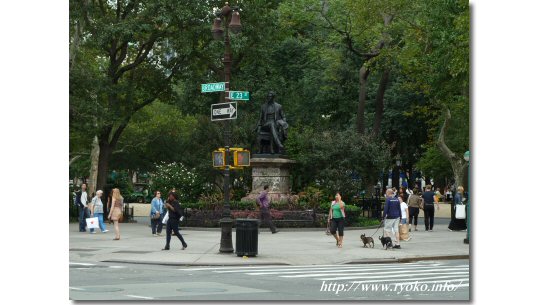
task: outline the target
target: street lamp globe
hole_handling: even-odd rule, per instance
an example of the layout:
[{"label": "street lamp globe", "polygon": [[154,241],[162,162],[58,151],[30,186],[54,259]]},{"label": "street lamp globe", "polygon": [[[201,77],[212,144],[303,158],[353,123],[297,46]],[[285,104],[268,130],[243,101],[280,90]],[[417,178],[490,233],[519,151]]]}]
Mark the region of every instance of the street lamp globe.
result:
[{"label": "street lamp globe", "polygon": [[237,34],[241,32],[241,28],[240,17],[239,12],[235,11],[234,11],[232,15],[231,21],[229,25],[230,30],[235,34]]},{"label": "street lamp globe", "polygon": [[467,151],[463,154],[465,155],[463,156],[466,162],[467,160],[467,163],[470,159],[470,153],[471,152]]},{"label": "street lamp globe", "polygon": [[223,31],[221,26],[222,22],[221,18],[217,18],[219,17],[215,18],[213,24],[212,29],[211,31],[215,40],[219,40],[223,38],[223,35],[224,31]]}]

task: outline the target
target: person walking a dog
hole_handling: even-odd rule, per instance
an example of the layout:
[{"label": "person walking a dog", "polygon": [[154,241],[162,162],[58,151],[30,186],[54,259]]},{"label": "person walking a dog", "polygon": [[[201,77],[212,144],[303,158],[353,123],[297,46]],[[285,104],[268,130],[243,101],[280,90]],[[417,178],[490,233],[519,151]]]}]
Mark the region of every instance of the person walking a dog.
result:
[{"label": "person walking a dog", "polygon": [[256,200],[258,204],[260,207],[260,214],[261,222],[263,223],[267,223],[269,226],[272,233],[273,234],[280,232],[276,229],[276,228],[272,221],[271,216],[269,209],[271,199],[268,193],[269,185],[265,185],[263,190],[257,198]]},{"label": "person walking a dog", "polygon": [[393,248],[397,249],[401,248],[399,242],[399,227],[400,221],[402,217],[402,213],[400,205],[400,200],[396,197],[394,197],[393,190],[389,188],[386,192],[386,200],[384,208],[383,216],[384,222],[384,237],[394,234],[395,244]]}]

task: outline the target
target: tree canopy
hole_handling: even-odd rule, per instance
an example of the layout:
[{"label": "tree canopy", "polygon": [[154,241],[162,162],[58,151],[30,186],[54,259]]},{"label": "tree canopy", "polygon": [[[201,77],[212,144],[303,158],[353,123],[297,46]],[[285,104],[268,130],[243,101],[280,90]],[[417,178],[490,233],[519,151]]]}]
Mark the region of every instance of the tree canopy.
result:
[{"label": "tree canopy", "polygon": [[[269,90],[274,90],[290,124],[288,147],[289,156],[300,162],[292,170],[296,193],[313,184],[332,192],[343,187],[354,193],[376,183],[380,172],[386,172],[394,166],[394,160],[399,156],[407,170],[420,170],[439,181],[455,179],[449,162],[436,143],[448,108],[452,115],[445,134],[446,144],[459,157],[469,148],[469,8],[467,1],[418,1],[320,0],[276,1],[243,0],[238,2],[243,32],[231,36],[232,52],[231,90],[250,91],[251,101],[238,103],[238,119],[232,123],[232,145],[252,149],[255,139],[254,131],[260,108]],[[94,137],[99,141],[98,181],[103,184],[110,169],[155,172],[159,164],[179,162],[209,184],[220,185],[221,174],[211,168],[211,151],[223,146],[222,123],[211,122],[209,116],[210,104],[219,102],[219,93],[200,93],[200,84],[223,81],[223,42],[212,39],[211,27],[215,11],[224,5],[224,1],[106,1],[70,1],[70,175],[88,177],[90,165],[89,157]],[[249,170],[232,173],[232,178],[248,187]]]}]

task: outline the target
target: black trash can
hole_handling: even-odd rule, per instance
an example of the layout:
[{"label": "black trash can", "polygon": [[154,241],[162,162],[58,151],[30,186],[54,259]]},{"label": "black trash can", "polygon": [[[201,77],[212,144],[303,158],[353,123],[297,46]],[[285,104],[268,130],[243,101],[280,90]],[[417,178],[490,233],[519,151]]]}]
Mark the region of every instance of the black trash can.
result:
[{"label": "black trash can", "polygon": [[258,253],[258,232],[259,220],[255,219],[236,219],[236,248],[235,246],[237,256],[256,256]]}]

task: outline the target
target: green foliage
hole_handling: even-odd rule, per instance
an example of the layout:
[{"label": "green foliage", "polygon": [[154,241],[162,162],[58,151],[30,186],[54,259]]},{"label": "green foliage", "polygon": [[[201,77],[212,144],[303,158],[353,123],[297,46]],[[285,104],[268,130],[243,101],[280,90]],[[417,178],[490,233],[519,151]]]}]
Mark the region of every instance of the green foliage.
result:
[{"label": "green foliage", "polygon": [[151,174],[152,182],[152,189],[161,191],[162,193],[166,194],[174,188],[175,188],[181,202],[193,201],[199,198],[200,194],[204,191],[204,185],[203,180],[194,170],[190,170],[182,164],[174,162],[172,163],[163,163],[156,165],[156,170]]},{"label": "green foliage", "polygon": [[352,129],[342,131],[324,132],[316,132],[312,129],[302,129],[304,130],[292,129],[289,136],[289,153],[298,163],[292,170],[294,176],[304,184],[312,184],[324,190],[325,194],[333,194],[339,191],[344,199],[348,201],[363,187],[374,184],[378,173],[389,163],[389,150],[387,145],[383,142],[370,135],[359,135]]},{"label": "green foliage", "polygon": [[[469,7],[466,1],[341,0],[329,1],[308,0],[274,1],[240,0],[242,33],[230,37],[233,53],[231,89],[251,91],[251,101],[239,103],[239,119],[231,123],[233,145],[253,150],[256,136],[252,131],[258,119],[259,109],[269,90],[277,90],[277,102],[282,103],[290,128],[286,147],[290,158],[300,161],[292,169],[294,191],[305,191],[297,202],[274,203],[279,209],[288,207],[314,209],[341,190],[344,201],[352,203],[352,196],[376,183],[379,172],[390,168],[396,155],[400,155],[407,170],[417,166],[438,179],[450,176],[448,163],[437,150],[435,145],[444,107],[450,107],[453,119],[447,130],[447,144],[459,155],[469,148]],[[70,167],[70,176],[87,176],[90,164],[88,158],[93,134],[110,141],[119,130],[117,146],[111,151],[110,170],[131,170],[157,172],[156,164],[177,162],[190,169],[196,168],[197,185],[185,199],[216,209],[222,206],[222,172],[212,169],[211,151],[224,145],[224,123],[209,121],[209,105],[223,100],[219,93],[200,94],[200,84],[222,81],[224,42],[213,40],[210,33],[214,9],[223,5],[222,1],[187,1],[181,5],[171,0],[143,1],[137,9],[125,3],[122,9],[130,12],[122,18],[116,18],[113,2],[104,2],[104,11],[94,2],[70,2],[70,45],[75,56],[70,72],[70,156],[81,155]],[[370,71],[365,112],[366,127],[373,124],[375,109],[375,98],[382,70],[390,68],[390,82],[385,94],[385,107],[379,139],[369,135],[358,136],[354,130],[359,94],[359,69],[366,62],[363,54],[374,50],[381,37],[387,38],[379,55],[367,62]],[[250,169],[231,172],[231,199],[237,201],[244,197],[251,185]],[[151,51],[134,69],[124,72],[116,80],[109,72],[131,64],[144,44],[152,46]],[[115,66],[109,53],[114,50],[119,55],[125,42],[127,47],[125,58]],[[172,186],[180,187],[181,181],[161,183],[165,193]],[[389,26],[384,26],[382,14],[395,15]],[[82,39],[75,43],[76,24],[81,25]]]}]

